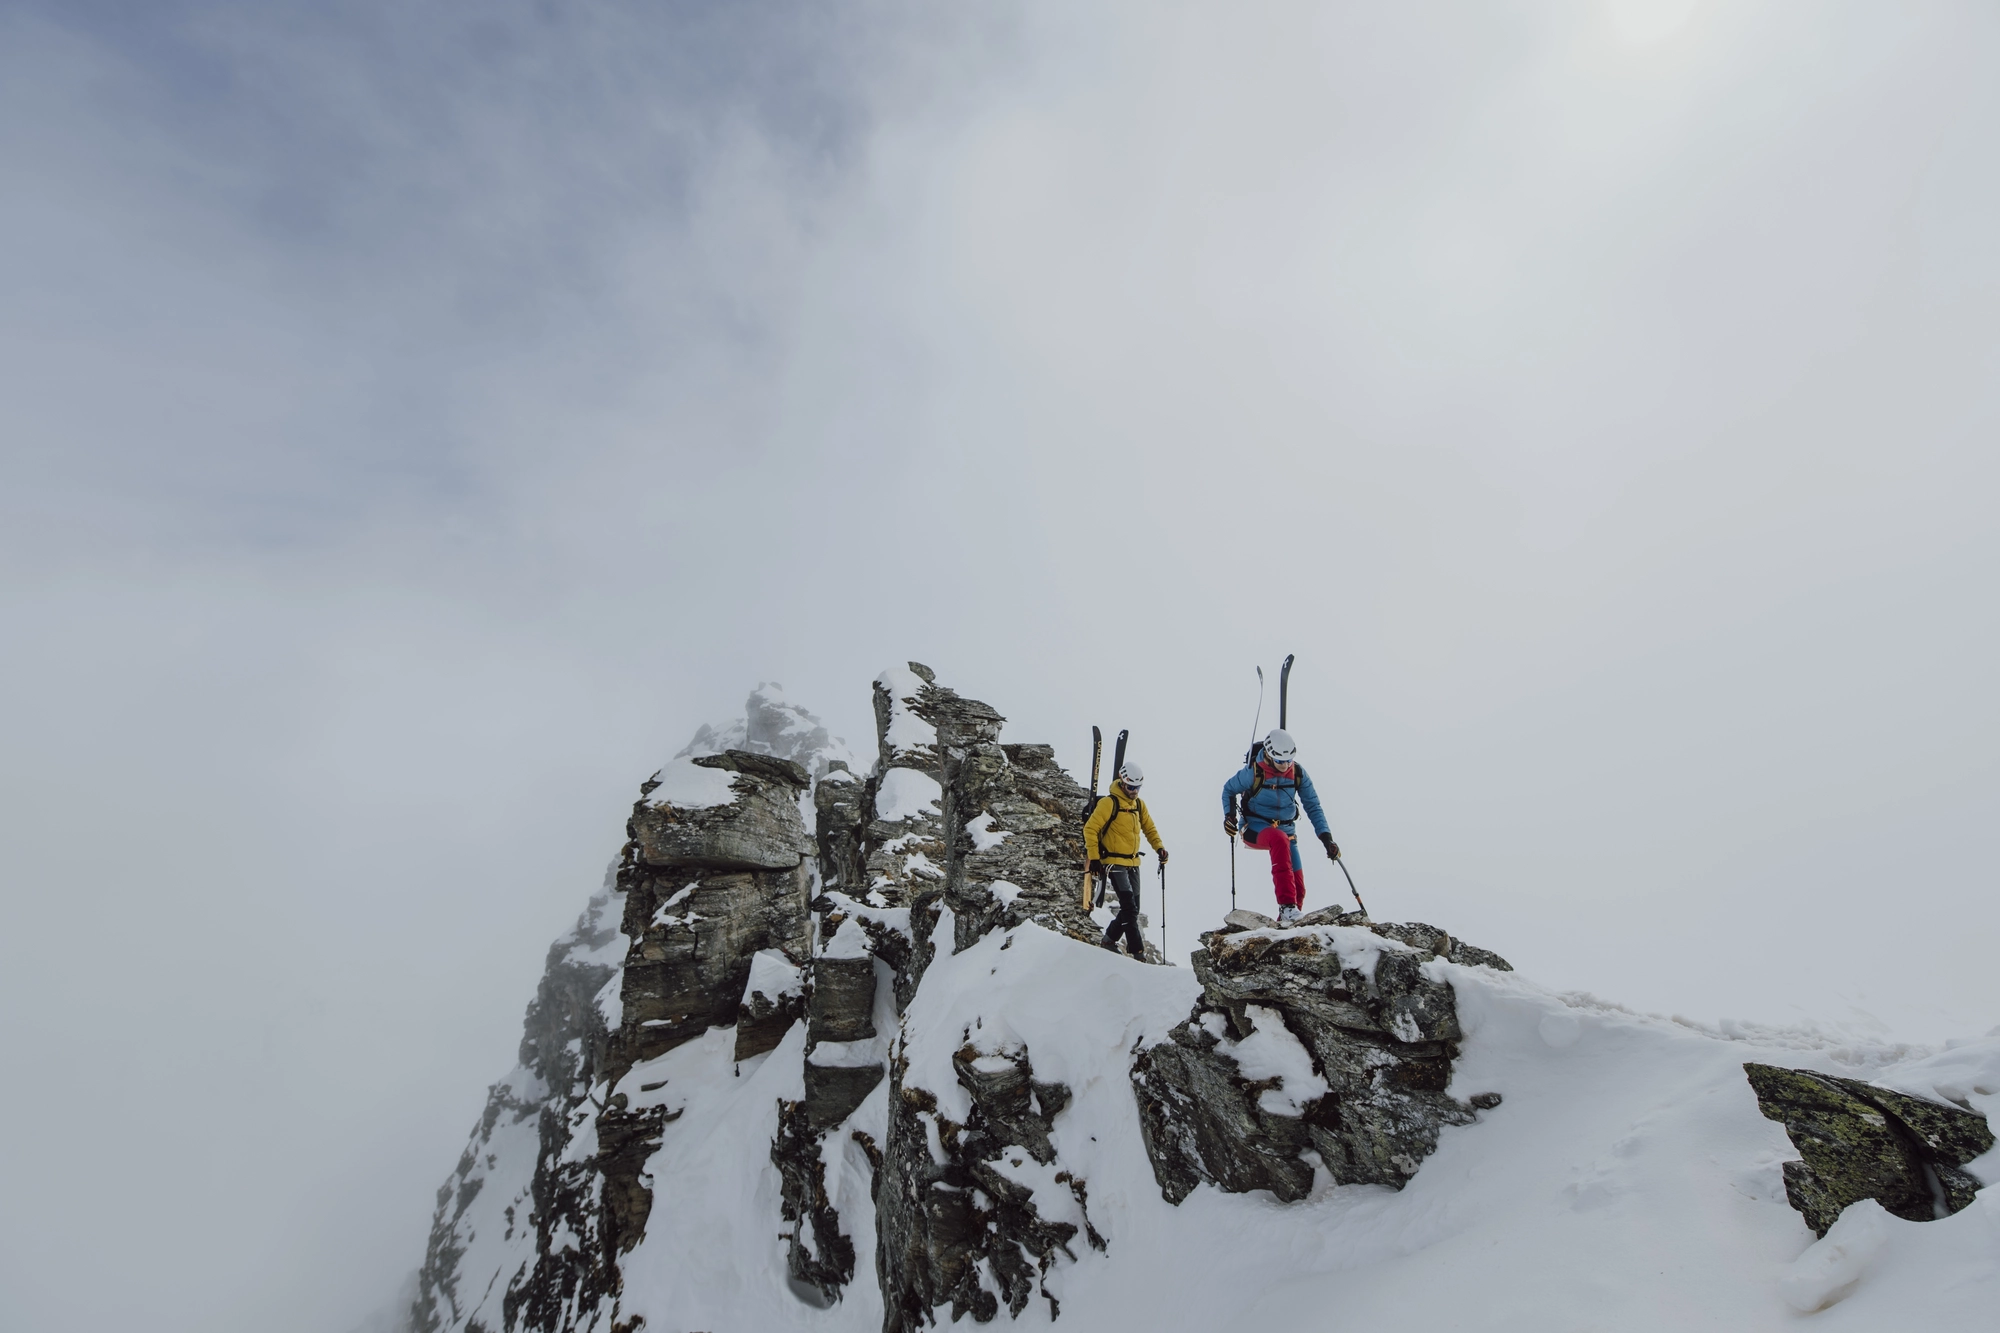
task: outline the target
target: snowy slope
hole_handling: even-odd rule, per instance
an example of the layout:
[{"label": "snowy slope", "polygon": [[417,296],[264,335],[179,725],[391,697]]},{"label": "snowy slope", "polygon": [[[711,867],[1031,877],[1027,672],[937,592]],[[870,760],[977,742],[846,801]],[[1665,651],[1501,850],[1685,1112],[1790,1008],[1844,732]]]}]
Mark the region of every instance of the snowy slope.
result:
[{"label": "snowy slope", "polygon": [[[1420,1303],[1426,1330],[1790,1330],[1801,1317],[1787,1298],[1834,1302],[1812,1322],[1828,1329],[1990,1330],[2000,1325],[2000,1207],[1989,1195],[1955,1217],[1920,1225],[1860,1204],[1820,1243],[1786,1203],[1778,1164],[1795,1155],[1781,1126],[1761,1116],[1740,1067],[1750,1058],[1867,1077],[1919,1095],[1957,1094],[1988,1114],[2000,1109],[2000,1038],[1880,1065],[1897,1050],[1831,1049],[1811,1035],[1729,1036],[1550,992],[1517,975],[1445,964],[1467,1033],[1454,1092],[1499,1090],[1506,1101],[1475,1125],[1451,1129],[1407,1189],[1323,1186],[1299,1205],[1199,1188],[1178,1209],[1163,1202],[1139,1136],[1127,1067],[1133,1044],[1156,1042],[1186,1015],[1198,989],[1187,969],[1139,965],[1030,925],[953,955],[942,946],[898,1037],[915,1082],[951,1087],[950,1053],[967,1027],[1006,1031],[1028,1045],[1039,1075],[1069,1083],[1077,1100],[1055,1120],[1059,1156],[1089,1182],[1089,1220],[1109,1244],[1103,1255],[1082,1247],[1053,1281],[1065,1328],[1366,1329],[1409,1320]],[[627,1262],[626,1312],[645,1314],[649,1328],[877,1330],[881,1298],[865,1280],[829,1311],[804,1304],[787,1285],[769,1150],[778,1098],[798,1098],[800,1028],[782,1049],[734,1071],[727,1029],[673,1052],[645,1075],[687,1091],[654,1168],[659,1190],[647,1238]],[[856,1147],[836,1144],[839,1205],[857,1240],[864,1273],[873,1262],[867,1162]],[[1864,1215],[1866,1261],[1818,1273]],[[1045,1212],[1074,1211],[1061,1188],[1042,1183]],[[881,1106],[869,1104],[855,1122],[880,1137]],[[1048,1324],[1047,1307],[1031,1304],[1019,1323]],[[1992,1156],[1973,1167],[1985,1179],[2000,1171]]]}]

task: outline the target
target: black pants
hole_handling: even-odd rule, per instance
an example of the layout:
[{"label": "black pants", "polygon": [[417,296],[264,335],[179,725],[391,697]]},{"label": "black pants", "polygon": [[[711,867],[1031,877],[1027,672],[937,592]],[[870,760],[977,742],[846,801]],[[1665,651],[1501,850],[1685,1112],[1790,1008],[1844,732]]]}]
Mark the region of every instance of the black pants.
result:
[{"label": "black pants", "polygon": [[1108,875],[1119,904],[1118,913],[1107,929],[1101,941],[1102,945],[1115,951],[1117,942],[1122,935],[1130,956],[1144,958],[1144,947],[1137,920],[1139,908],[1139,870],[1135,867],[1108,866]]}]

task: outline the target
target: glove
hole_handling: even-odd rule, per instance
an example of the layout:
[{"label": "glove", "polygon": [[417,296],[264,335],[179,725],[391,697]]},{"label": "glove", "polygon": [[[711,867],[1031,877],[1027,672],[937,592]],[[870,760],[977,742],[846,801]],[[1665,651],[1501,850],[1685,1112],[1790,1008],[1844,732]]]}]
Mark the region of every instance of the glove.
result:
[{"label": "glove", "polygon": [[1339,848],[1330,833],[1323,833],[1319,836],[1329,858],[1333,860],[1338,860],[1341,854]]},{"label": "glove", "polygon": [[1087,865],[1087,873],[1093,876],[1101,876],[1104,872],[1104,867],[1102,862],[1098,860],[1090,860]]},{"label": "glove", "polygon": [[1168,852],[1164,849],[1158,849],[1157,854],[1159,864],[1163,867],[1167,864],[1168,858]]},{"label": "glove", "polygon": [[1233,816],[1226,816],[1223,825],[1226,836],[1233,839],[1238,835],[1238,823]]}]

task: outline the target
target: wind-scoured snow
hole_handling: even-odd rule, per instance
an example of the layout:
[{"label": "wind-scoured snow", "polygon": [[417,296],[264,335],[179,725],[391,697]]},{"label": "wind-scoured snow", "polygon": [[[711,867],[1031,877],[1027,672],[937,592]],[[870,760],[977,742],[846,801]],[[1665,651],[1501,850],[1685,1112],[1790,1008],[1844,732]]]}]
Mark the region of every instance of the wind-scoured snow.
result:
[{"label": "wind-scoured snow", "polygon": [[1219,1039],[1219,1047],[1236,1062],[1243,1077],[1250,1082],[1274,1081],[1274,1085],[1260,1094],[1259,1108],[1274,1114],[1296,1117],[1304,1113],[1306,1105],[1329,1091],[1327,1081],[1315,1071],[1311,1054],[1285,1025],[1280,1014],[1269,1007],[1253,1004],[1244,1007],[1253,1028],[1250,1036],[1239,1042],[1228,1038],[1221,1014],[1211,1013],[1203,1017],[1208,1030]]},{"label": "wind-scoured snow", "polygon": [[986,811],[965,822],[965,829],[976,851],[988,851],[1000,846],[1013,835],[1008,831],[996,829],[994,817]]},{"label": "wind-scoured snow", "polygon": [[[1323,1170],[1311,1198],[1295,1205],[1201,1186],[1177,1208],[1163,1201],[1142,1143],[1128,1073],[1131,1054],[1187,1017],[1198,990],[1189,968],[1146,966],[1031,925],[989,935],[955,956],[948,910],[932,935],[938,952],[900,1025],[883,994],[877,1025],[908,1064],[904,1082],[936,1093],[942,1114],[961,1119],[970,1107],[950,1060],[969,1041],[983,1054],[1026,1049],[1037,1079],[1065,1082],[1075,1097],[1052,1126],[1060,1168],[1087,1182],[1089,1221],[1109,1244],[1101,1255],[1078,1242],[1048,1277],[1066,1329],[1191,1328],[1248,1333],[1398,1326],[1445,1332],[1796,1330],[1802,1317],[1823,1330],[1987,1332],[2000,1324],[2000,1203],[1989,1196],[1944,1221],[1913,1224],[1860,1204],[1819,1242],[1785,1201],[1780,1164],[1796,1156],[1781,1126],[1762,1117],[1741,1069],[1745,1059],[1823,1069],[2000,1113],[2000,1036],[1919,1054],[1761,1028],[1709,1029],[1546,990],[1518,974],[1432,963],[1455,990],[1465,1035],[1452,1092],[1504,1094],[1474,1125],[1445,1129],[1437,1151],[1405,1189],[1333,1185]],[[790,1289],[771,1146],[778,1100],[802,1096],[803,1024],[773,1053],[734,1066],[730,1030],[719,1029],[631,1072],[620,1091],[681,1109],[648,1168],[657,1190],[645,1241],[627,1258],[624,1309],[656,1329],[876,1331],[882,1325],[867,1158],[853,1131],[882,1137],[887,1081],[824,1144],[828,1186],[857,1250],[857,1277],[832,1309],[816,1309]],[[1289,1103],[1315,1095],[1310,1060],[1278,1020],[1255,1014],[1255,1034],[1234,1049],[1248,1076],[1280,1080],[1273,1092]],[[1083,1222],[1074,1194],[1025,1154],[1007,1154],[1000,1167],[1033,1190],[1043,1216]],[[1335,943],[1354,967],[1397,944],[1358,932]],[[1017,1324],[1048,1325],[1048,1306],[1032,1302]],[[1983,1180],[2000,1176],[1999,1152],[1972,1164]]]},{"label": "wind-scoured snow", "polygon": [[897,767],[889,769],[882,775],[876,798],[876,818],[890,822],[903,821],[927,814],[935,816],[939,811],[944,788],[934,777],[913,769]]},{"label": "wind-scoured snow", "polygon": [[905,667],[890,667],[875,677],[875,683],[886,691],[890,702],[889,721],[882,740],[885,751],[893,753],[936,746],[936,729],[932,724],[917,716],[904,701],[918,696],[926,683],[919,675]]},{"label": "wind-scoured snow", "polygon": [[761,995],[773,1001],[786,997],[802,994],[804,989],[803,969],[786,958],[781,951],[767,949],[759,951],[752,956],[750,971],[744,996]]}]

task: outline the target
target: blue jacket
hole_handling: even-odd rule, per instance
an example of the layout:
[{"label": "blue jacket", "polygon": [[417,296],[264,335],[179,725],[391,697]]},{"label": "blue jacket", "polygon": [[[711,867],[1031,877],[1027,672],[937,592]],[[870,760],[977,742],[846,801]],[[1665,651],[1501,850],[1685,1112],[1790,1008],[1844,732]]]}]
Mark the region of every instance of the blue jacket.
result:
[{"label": "blue jacket", "polygon": [[[1270,764],[1246,765],[1224,785],[1222,799],[1226,817],[1235,817],[1237,801],[1251,791],[1258,766],[1265,774],[1254,795],[1248,796],[1243,808],[1243,832],[1252,839],[1270,824],[1288,825],[1297,819],[1298,806],[1302,803],[1315,831],[1321,837],[1330,836],[1330,830],[1312,782],[1301,765],[1293,764],[1291,777],[1279,776]],[[1293,830],[1287,826],[1283,831],[1289,834]]]}]

